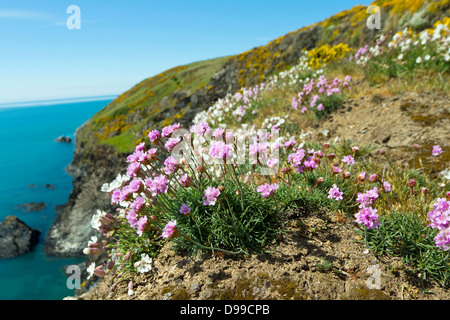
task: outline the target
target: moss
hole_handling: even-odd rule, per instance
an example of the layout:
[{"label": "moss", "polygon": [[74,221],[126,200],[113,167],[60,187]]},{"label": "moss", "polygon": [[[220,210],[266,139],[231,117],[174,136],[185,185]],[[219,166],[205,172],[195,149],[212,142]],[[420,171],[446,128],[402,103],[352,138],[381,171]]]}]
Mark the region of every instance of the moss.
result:
[{"label": "moss", "polygon": [[301,291],[297,290],[298,289],[298,285],[297,281],[295,281],[287,277],[286,277],[279,279],[270,281],[271,285],[277,287],[277,292],[281,295],[282,299],[287,300],[306,300],[308,297],[308,295]]},{"label": "moss", "polygon": [[189,300],[190,298],[190,296],[186,289],[184,287],[172,286],[168,286],[161,291],[161,296],[163,296],[167,294],[170,294],[170,298],[173,300]]},{"label": "moss", "polygon": [[350,291],[348,299],[353,300],[390,300],[390,297],[382,291],[378,289],[370,289],[364,286],[361,285],[356,288]]}]

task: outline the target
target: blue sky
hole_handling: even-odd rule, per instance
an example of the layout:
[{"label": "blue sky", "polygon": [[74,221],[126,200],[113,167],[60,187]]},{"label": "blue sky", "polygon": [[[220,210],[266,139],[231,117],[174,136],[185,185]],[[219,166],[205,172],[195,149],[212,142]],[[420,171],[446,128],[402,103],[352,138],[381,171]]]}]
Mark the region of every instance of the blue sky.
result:
[{"label": "blue sky", "polygon": [[[120,94],[146,78],[173,67],[201,60],[236,54],[264,44],[289,32],[322,20],[336,13],[360,4],[368,5],[373,1],[357,0],[336,1],[332,0],[309,1],[305,0],[272,0],[182,1],[174,0],[170,1],[60,0],[0,0],[0,102],[24,101]],[[81,29],[70,30],[65,23],[70,15],[66,11],[70,5],[77,5],[81,12]]]}]

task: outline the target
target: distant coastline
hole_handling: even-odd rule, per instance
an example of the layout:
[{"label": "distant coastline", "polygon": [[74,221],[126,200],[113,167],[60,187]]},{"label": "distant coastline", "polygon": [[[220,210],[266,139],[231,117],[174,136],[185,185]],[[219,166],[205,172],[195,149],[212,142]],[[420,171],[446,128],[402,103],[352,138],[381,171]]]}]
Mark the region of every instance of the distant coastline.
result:
[{"label": "distant coastline", "polygon": [[119,95],[105,95],[101,96],[82,97],[70,98],[53,99],[45,100],[30,101],[18,102],[8,102],[0,103],[0,110],[4,109],[15,108],[26,107],[45,106],[65,104],[83,102],[93,101],[108,100],[114,99]]}]

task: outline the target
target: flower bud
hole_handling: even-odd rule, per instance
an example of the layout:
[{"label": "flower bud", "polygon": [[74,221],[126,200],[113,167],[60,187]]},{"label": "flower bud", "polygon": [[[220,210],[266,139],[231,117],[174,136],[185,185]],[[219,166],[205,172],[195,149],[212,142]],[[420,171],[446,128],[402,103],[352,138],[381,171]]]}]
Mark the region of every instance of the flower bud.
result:
[{"label": "flower bud", "polygon": [[201,165],[197,167],[196,170],[197,172],[202,173],[206,172],[206,168],[203,166]]},{"label": "flower bud", "polygon": [[98,276],[99,277],[103,277],[107,274],[102,270],[103,266],[97,266],[94,270],[94,275]]},{"label": "flower bud", "polygon": [[130,296],[134,294],[133,287],[133,283],[131,280],[128,284],[128,295]]},{"label": "flower bud", "polygon": [[317,183],[323,183],[324,182],[324,178],[322,177],[320,177],[317,179]]},{"label": "flower bud", "polygon": [[87,255],[97,255],[101,253],[101,250],[98,248],[88,248],[90,247],[83,249],[83,253]]},{"label": "flower bud", "polygon": [[115,264],[115,260],[111,260],[108,265],[107,267],[110,271],[114,266]]},{"label": "flower bud", "polygon": [[220,185],[217,189],[222,193],[224,191],[225,187],[222,185]]},{"label": "flower bud", "polygon": [[410,179],[408,183],[408,185],[410,188],[414,188],[416,184],[416,180],[414,179]]}]

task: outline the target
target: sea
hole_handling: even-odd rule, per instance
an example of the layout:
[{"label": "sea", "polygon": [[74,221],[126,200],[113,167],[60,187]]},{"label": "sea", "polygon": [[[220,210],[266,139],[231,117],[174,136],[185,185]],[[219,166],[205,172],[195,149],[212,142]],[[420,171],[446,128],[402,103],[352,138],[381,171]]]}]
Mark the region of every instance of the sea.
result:
[{"label": "sea", "polygon": [[[66,203],[72,188],[73,179],[65,170],[72,160],[75,146],[73,142],[69,144],[55,142],[56,138],[62,135],[74,138],[75,130],[116,97],[114,96],[104,96],[100,97],[32,102],[0,105],[0,222],[8,215],[16,216],[32,228],[41,231],[39,242],[32,251],[21,256],[7,259],[0,259],[0,300],[60,300],[67,296],[73,295],[74,290],[68,287],[69,277],[73,274],[65,274],[64,266],[80,263],[82,258],[59,258],[46,255],[43,249],[45,237],[56,215],[55,206]],[[43,202],[47,205],[44,210],[31,212],[24,211],[20,204],[34,202]]]}]

